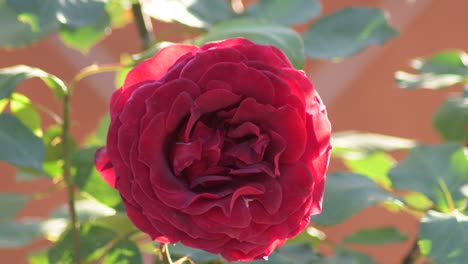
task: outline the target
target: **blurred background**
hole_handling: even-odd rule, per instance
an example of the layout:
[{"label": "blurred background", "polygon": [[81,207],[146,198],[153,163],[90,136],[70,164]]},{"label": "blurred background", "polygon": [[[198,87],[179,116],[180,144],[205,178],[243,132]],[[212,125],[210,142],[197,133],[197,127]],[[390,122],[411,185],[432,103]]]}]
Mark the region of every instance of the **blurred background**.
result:
[{"label": "blurred background", "polygon": [[[412,91],[399,89],[394,81],[394,73],[398,70],[408,70],[410,60],[416,57],[425,56],[447,49],[468,49],[468,15],[468,0],[442,0],[323,0],[322,5],[322,15],[326,15],[344,7],[353,6],[373,6],[384,10],[389,17],[390,24],[401,33],[382,46],[372,46],[359,54],[341,61],[306,60],[304,69],[315,85],[327,106],[334,132],[353,130],[367,131],[415,139],[425,143],[441,142],[432,127],[432,114],[453,90],[449,89],[436,92],[425,90]],[[18,49],[0,49],[0,67],[22,64],[38,67],[69,81],[82,68],[93,63],[105,64],[119,62],[121,54],[129,54],[141,52],[141,45],[135,25],[131,23],[116,30],[86,54],[67,48],[54,33],[32,45]],[[332,241],[339,241],[345,236],[360,228],[387,225],[395,225],[404,233],[412,236],[407,242],[381,247],[354,246],[355,249],[368,253],[380,263],[399,263],[411,246],[417,233],[418,223],[415,219],[404,214],[392,214],[385,210],[373,207],[365,210],[344,223],[330,228],[322,227]],[[110,73],[91,76],[78,84],[74,93],[72,104],[72,133],[77,140],[83,139],[96,128],[100,118],[107,114],[109,98],[115,87],[114,83],[115,75]],[[0,161],[0,192],[11,192],[30,193],[40,191],[46,192],[51,191],[52,186],[46,179],[30,182],[16,182],[14,167]],[[47,197],[31,200],[18,217],[29,216],[47,216],[51,209],[65,202],[66,195],[64,190]],[[20,90],[34,101],[58,111],[59,107],[52,94],[38,79],[22,83]],[[153,22],[156,38],[172,41],[179,41],[186,38],[191,33],[183,31],[180,25]],[[21,249],[8,250],[0,249],[0,263],[27,263],[26,252],[44,245],[45,241],[38,241]],[[342,169],[342,164],[332,163],[330,172]],[[298,31],[304,30],[308,24],[295,27]],[[43,121],[45,126],[53,121],[44,117]],[[256,1],[244,1],[246,5]]]}]

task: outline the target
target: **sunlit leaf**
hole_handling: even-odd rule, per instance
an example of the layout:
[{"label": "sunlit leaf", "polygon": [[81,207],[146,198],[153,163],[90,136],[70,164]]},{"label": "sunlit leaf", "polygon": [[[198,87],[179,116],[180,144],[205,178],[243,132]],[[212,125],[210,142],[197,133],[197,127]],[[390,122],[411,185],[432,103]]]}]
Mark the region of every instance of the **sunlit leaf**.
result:
[{"label": "sunlit leaf", "polygon": [[394,196],[383,189],[370,179],[363,175],[345,172],[347,173],[335,173],[327,177],[327,181],[326,188],[323,200],[322,213],[312,217],[312,221],[322,225],[335,225],[344,221],[353,215],[368,207],[375,205],[382,202],[396,200]]},{"label": "sunlit leaf", "polygon": [[362,174],[367,176],[371,179],[385,187],[391,187],[391,182],[387,175],[387,173],[391,168],[395,162],[393,158],[389,155],[383,152],[375,152],[368,155],[368,156],[352,158],[348,158],[344,160],[345,165],[353,172]]},{"label": "sunlit leaf", "polygon": [[35,134],[35,135],[40,136],[42,135],[41,120],[39,113],[36,111],[34,106],[29,99],[29,98],[24,95],[17,93],[13,93],[11,97],[10,106],[11,113],[17,118]]},{"label": "sunlit leaf", "polygon": [[421,221],[419,235],[421,252],[429,257],[437,263],[443,263],[464,264],[468,258],[468,253],[467,249],[468,241],[468,216],[456,211],[448,214],[446,214],[434,211],[429,211]]},{"label": "sunlit leaf", "polygon": [[331,256],[327,257],[322,260],[315,262],[310,263],[312,264],[377,264],[371,257],[363,253],[355,251],[345,248],[339,246],[335,250],[335,254]]},{"label": "sunlit leaf", "polygon": [[451,206],[457,207],[463,205],[466,198],[461,192],[461,188],[464,184],[468,184],[468,158],[461,146],[455,143],[430,146],[421,145],[416,147],[411,150],[406,159],[401,162],[389,172],[394,188],[400,190],[409,190],[421,192],[432,200],[438,209],[445,212],[451,210]]},{"label": "sunlit leaf", "polygon": [[[116,212],[115,210],[99,203],[91,200],[80,200],[75,202],[76,212],[77,216],[80,221],[88,221],[96,219],[102,217],[113,216]],[[69,210],[67,205],[63,205],[55,210],[50,216],[52,218],[69,218]]]},{"label": "sunlit leaf", "polygon": [[143,263],[143,259],[140,251],[136,244],[132,241],[128,239],[119,240],[116,244],[115,243],[112,247],[106,254],[102,261],[103,264],[134,264]]},{"label": "sunlit leaf", "polygon": [[366,7],[350,7],[338,11],[330,15],[321,18],[313,24],[311,26],[304,35],[305,49],[305,54],[310,57],[314,58],[325,59],[341,58],[350,56],[362,50],[372,44],[381,44],[389,40],[397,34],[396,30],[389,25],[383,12],[379,9]]},{"label": "sunlit leaf", "polygon": [[244,18],[240,19],[231,20],[218,24],[214,27],[204,36],[196,40],[196,44],[200,45],[207,42],[237,37],[244,37],[249,39],[256,43],[273,45],[282,50],[287,55],[289,59],[296,68],[302,68],[304,59],[304,46],[301,38],[299,34],[290,28],[253,19],[248,19]]},{"label": "sunlit leaf", "polygon": [[2,113],[0,116],[0,160],[2,160],[17,166],[42,170],[42,163],[44,159],[45,151],[43,143],[40,138],[36,137],[23,123],[10,114]]},{"label": "sunlit leaf", "polygon": [[259,0],[257,3],[252,5],[247,9],[246,14],[252,17],[263,19],[288,26],[303,23],[320,14],[321,10],[320,2],[317,0],[290,0],[286,1],[282,0]]},{"label": "sunlit leaf", "polygon": [[400,87],[410,89],[415,88],[438,89],[447,87],[455,85],[460,83],[464,80],[463,76],[452,74],[434,74],[430,73],[420,74],[413,74],[401,71],[397,71],[395,75],[395,79]]},{"label": "sunlit leaf", "polygon": [[61,97],[65,93],[67,89],[63,81],[57,77],[46,72],[38,68],[35,68],[24,65],[17,65],[12,67],[4,68],[0,69],[0,99],[10,97],[12,93],[22,81],[32,78],[37,77],[43,80],[47,86],[53,90],[57,97]]}]

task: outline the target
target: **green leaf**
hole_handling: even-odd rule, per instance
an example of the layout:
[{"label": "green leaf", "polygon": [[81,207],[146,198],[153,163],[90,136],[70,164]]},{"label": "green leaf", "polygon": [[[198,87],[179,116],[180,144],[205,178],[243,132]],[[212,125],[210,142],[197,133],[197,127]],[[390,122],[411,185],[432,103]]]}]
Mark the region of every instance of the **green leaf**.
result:
[{"label": "green leaf", "polygon": [[355,251],[345,248],[341,247],[337,247],[335,251],[335,254],[322,260],[315,262],[310,263],[312,264],[377,264],[371,257],[363,253]]},{"label": "green leaf", "polygon": [[3,112],[0,116],[0,160],[2,160],[17,166],[42,170],[42,163],[44,159],[45,151],[43,142],[37,137],[21,122],[13,116]]},{"label": "green leaf", "polygon": [[403,88],[412,89],[416,88],[437,89],[443,88],[455,85],[463,82],[464,78],[463,76],[452,74],[434,74],[430,73],[424,74],[413,74],[401,71],[397,71],[395,75],[396,80],[398,85]]},{"label": "green leaf", "polygon": [[[117,234],[112,230],[103,227],[95,226],[88,224],[82,224],[80,231],[81,250],[80,252],[82,260],[93,261],[93,254],[107,245],[116,238]],[[73,263],[74,256],[72,242],[72,234],[70,230],[48,251],[48,259],[50,263]]]},{"label": "green leaf", "polygon": [[411,192],[403,196],[405,204],[406,204],[412,208],[419,210],[424,212],[433,207],[434,204],[428,197],[421,193],[417,192]]},{"label": "green leaf", "polygon": [[118,28],[122,27],[126,25],[132,21],[132,17],[130,9],[131,3],[130,5],[130,0],[108,0],[105,9],[110,18],[112,27],[114,28]]},{"label": "green leaf", "polygon": [[362,229],[352,234],[345,237],[344,241],[345,243],[360,244],[378,245],[382,245],[401,242],[406,240],[408,236],[402,233],[397,229],[393,227],[379,227],[381,228],[376,228]]},{"label": "green leaf", "polygon": [[138,230],[135,226],[129,219],[126,213],[124,212],[117,212],[116,214],[108,216],[96,218],[92,222],[93,225],[105,227],[112,229],[120,235],[125,235]]},{"label": "green leaf", "polygon": [[17,93],[13,93],[11,97],[10,106],[11,113],[17,118],[35,134],[35,135],[40,136],[42,135],[41,119],[38,113],[35,109],[29,98],[24,95]]},{"label": "green leaf", "polygon": [[437,111],[435,114],[433,122],[435,127],[439,133],[445,140],[449,141],[468,142],[468,98],[455,97],[451,97],[446,100]]},{"label": "green leaf", "polygon": [[120,206],[121,208],[121,198],[118,191],[108,185],[102,178],[95,168],[94,159],[94,154],[98,148],[94,146],[92,147],[88,147],[78,150],[74,155],[72,159],[72,164],[76,171],[74,174],[76,184],[81,190],[103,204],[110,207],[116,208]]},{"label": "green leaf", "polygon": [[160,0],[158,1],[148,1],[143,3],[143,11],[154,18],[167,22],[178,22],[191,27],[202,28],[208,28],[219,22],[227,20],[234,15],[234,13],[225,1],[211,1],[189,0]]},{"label": "green leaf", "polygon": [[419,243],[422,252],[437,263],[465,264],[468,257],[468,253],[467,249],[468,241],[468,216],[456,211],[449,214],[446,214],[434,211],[429,211],[421,221],[419,235]]},{"label": "green leaf", "polygon": [[320,14],[321,10],[320,2],[317,0],[291,0],[287,1],[281,0],[259,0],[257,3],[252,5],[247,9],[246,14],[255,18],[263,19],[288,26],[304,23],[310,19]]},{"label": "green leaf", "polygon": [[185,246],[180,243],[178,243],[174,245],[169,245],[169,252],[175,257],[174,259],[180,258],[186,256],[187,256],[197,263],[205,263],[221,259],[219,255],[215,255],[201,250]]},{"label": "green leaf", "polygon": [[143,259],[140,251],[136,244],[132,241],[127,239],[123,239],[118,241],[107,253],[103,259],[102,264],[132,264],[143,263]]},{"label": "green leaf", "polygon": [[[80,200],[75,202],[76,212],[78,220],[83,221],[89,221],[94,220],[98,218],[110,216],[115,215],[116,211],[113,209],[99,203],[95,201],[89,200]],[[67,205],[63,205],[57,209],[51,214],[50,218],[69,218],[69,210]]]},{"label": "green leaf", "polygon": [[305,50],[306,55],[313,58],[324,59],[330,59],[348,57],[362,50],[372,44],[382,44],[393,37],[398,33],[388,23],[384,13],[380,10],[375,8],[361,7],[353,7],[343,9],[332,14],[321,18],[313,24],[304,34]]},{"label": "green leaf", "polygon": [[287,241],[287,244],[292,243],[303,243],[307,244],[313,248],[317,248],[326,238],[326,234],[322,231],[314,227],[310,226],[305,230],[297,236]]},{"label": "green leaf", "polygon": [[387,152],[412,148],[416,143],[414,140],[379,134],[355,131],[345,131],[347,132],[332,133],[332,143],[333,147],[332,152],[332,156],[348,159],[355,159],[364,158],[375,152]]},{"label": "green leaf", "polygon": [[321,215],[313,216],[311,220],[321,225],[335,225],[344,221],[353,215],[359,212],[363,209],[385,201],[390,201],[395,200],[395,197],[380,187],[374,182],[365,176],[363,175],[345,172],[346,173],[335,173],[327,177],[327,181],[323,204],[323,210]]},{"label": "green leaf", "polygon": [[9,102],[9,99],[7,98],[2,98],[4,99],[0,99],[0,112],[3,112],[4,108],[5,109]]},{"label": "green leaf", "polygon": [[40,222],[36,220],[24,220],[16,222],[5,222],[1,223],[0,228],[0,248],[14,248],[23,246],[28,244],[36,239],[40,236],[41,232]]},{"label": "green leaf", "polygon": [[88,146],[101,146],[106,145],[107,134],[110,123],[110,114],[105,114],[107,115],[103,116],[99,122],[98,128],[90,135],[86,138],[85,143]]},{"label": "green leaf", "polygon": [[53,31],[58,28],[54,26],[52,27],[45,27],[47,26],[39,27],[34,24],[34,18],[26,15],[18,16],[14,9],[8,6],[7,0],[0,0],[0,24],[2,25],[0,28],[0,47],[16,47],[23,46],[35,41]]},{"label": "green leaf", "polygon": [[468,75],[468,55],[464,51],[450,50],[446,50],[448,51],[443,51],[426,58],[419,58],[412,61],[412,67],[418,71],[422,73],[443,74],[454,74],[464,76]]},{"label": "green leaf", "polygon": [[37,250],[39,251],[34,251],[29,253],[28,256],[28,263],[31,264],[49,264],[49,262],[47,256],[47,250]]},{"label": "green leaf", "polygon": [[362,174],[368,177],[379,184],[387,188],[391,187],[391,182],[387,175],[387,173],[391,168],[395,162],[393,158],[389,155],[383,152],[374,152],[365,157],[349,158],[344,160],[345,165],[349,168],[351,172]]},{"label": "green leaf", "polygon": [[21,194],[15,193],[0,193],[0,223],[4,221],[9,220],[15,218],[16,214],[24,207],[29,199],[27,196]]},{"label": "green leaf", "polygon": [[12,93],[17,87],[21,82],[27,79],[37,77],[42,79],[48,87],[52,89],[57,97],[60,98],[66,93],[67,89],[63,81],[57,77],[46,72],[38,68],[35,68],[24,65],[19,65],[1,69],[0,70],[0,99],[10,97]]},{"label": "green leaf", "polygon": [[9,6],[15,10],[19,15],[27,15],[31,17],[30,21],[33,21],[33,26],[38,28],[46,26],[49,27],[58,27],[62,25],[75,28],[87,26],[96,22],[105,10],[105,0],[25,0],[7,0]]},{"label": "green leaf", "polygon": [[450,203],[453,201],[455,207],[461,206],[466,198],[462,195],[461,188],[463,185],[468,184],[468,159],[462,147],[455,143],[442,144],[444,145],[427,146],[423,145],[413,148],[408,155],[408,157],[391,170],[389,174],[395,189],[421,192],[432,200],[439,210],[445,212],[450,210]]},{"label": "green leaf", "polygon": [[304,60],[304,46],[301,38],[299,34],[290,28],[265,22],[259,20],[243,18],[239,19],[231,20],[218,24],[214,27],[204,36],[196,40],[196,44],[200,45],[207,42],[237,37],[244,37],[260,44],[266,44],[275,46],[280,49],[286,54],[293,65],[297,68],[302,68]]},{"label": "green leaf", "polygon": [[63,42],[68,46],[75,49],[79,50],[83,53],[87,53],[94,45],[103,39],[106,35],[110,33],[110,23],[111,23],[109,15],[107,13],[103,13],[98,19],[96,23],[86,26],[77,28],[67,27],[62,27],[60,32],[60,36]]}]

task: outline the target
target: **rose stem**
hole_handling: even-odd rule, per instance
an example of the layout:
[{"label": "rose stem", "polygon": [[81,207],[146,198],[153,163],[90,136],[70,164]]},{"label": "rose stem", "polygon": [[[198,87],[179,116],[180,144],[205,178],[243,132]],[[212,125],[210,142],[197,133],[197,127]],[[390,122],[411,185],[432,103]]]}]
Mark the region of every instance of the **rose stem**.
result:
[{"label": "rose stem", "polygon": [[77,219],[75,204],[74,182],[72,178],[71,169],[71,149],[70,138],[71,138],[69,130],[70,126],[70,103],[71,87],[70,85],[63,98],[63,114],[62,133],[63,155],[64,156],[63,173],[64,180],[66,184],[68,196],[68,204],[71,222],[74,258],[76,264],[81,264],[80,245],[79,228],[79,223]]},{"label": "rose stem", "polygon": [[139,34],[143,44],[143,49],[145,50],[149,48],[155,40],[153,33],[153,30],[150,17],[149,17],[142,12],[142,8],[141,4],[139,0],[134,0],[132,4],[132,11],[134,18],[138,31]]},{"label": "rose stem", "polygon": [[164,263],[167,264],[173,264],[170,254],[170,253],[168,249],[168,244],[166,243],[162,243],[161,246],[161,251]]}]

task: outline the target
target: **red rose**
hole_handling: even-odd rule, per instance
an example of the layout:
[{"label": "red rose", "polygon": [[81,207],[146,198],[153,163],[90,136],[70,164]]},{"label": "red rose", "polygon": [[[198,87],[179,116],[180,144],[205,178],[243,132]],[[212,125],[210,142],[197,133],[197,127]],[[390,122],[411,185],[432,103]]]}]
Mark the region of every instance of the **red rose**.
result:
[{"label": "red rose", "polygon": [[128,215],[135,225],[153,239],[165,243],[180,243],[220,255],[230,261],[248,261],[264,258],[288,239],[298,234],[308,225],[310,215],[320,213],[325,181],[325,174],[329,159],[331,129],[324,106],[314,88],[303,72],[294,69],[284,54],[275,47],[255,44],[245,39],[236,38],[197,47],[188,45],[173,45],[161,50],[152,58],[141,63],[129,73],[123,86],[112,95],[110,108],[111,118],[106,147],[96,153],[96,165],[106,181],[120,192]]}]

